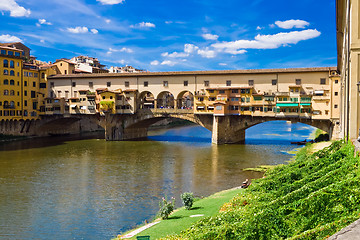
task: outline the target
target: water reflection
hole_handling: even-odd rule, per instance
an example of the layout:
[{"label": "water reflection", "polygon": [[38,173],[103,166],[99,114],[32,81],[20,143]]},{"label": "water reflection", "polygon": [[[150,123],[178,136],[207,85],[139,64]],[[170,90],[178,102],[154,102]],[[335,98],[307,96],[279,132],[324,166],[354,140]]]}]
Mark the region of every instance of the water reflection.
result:
[{"label": "water reflection", "polygon": [[[260,173],[242,172],[243,168],[266,164],[275,164],[282,163],[289,159],[288,155],[281,153],[294,148],[289,143],[296,134],[300,136],[309,135],[312,129],[291,128],[289,133],[287,123],[259,126],[258,130],[249,128],[245,145],[229,145],[213,146],[210,141],[211,133],[204,128],[193,126],[168,130],[163,132],[155,131],[149,141],[119,142],[108,142],[99,138],[72,141],[68,138],[56,139],[32,139],[31,141],[15,142],[0,146],[0,239],[108,239],[115,235],[147,220],[151,220],[158,209],[158,203],[162,196],[174,196],[178,199],[182,192],[191,191],[198,196],[206,196],[221,190],[239,186],[245,178],[261,177]],[[271,129],[276,134],[280,134],[282,138],[271,135]],[[265,143],[262,139],[274,139]],[[179,199],[177,205],[181,205]]]}]

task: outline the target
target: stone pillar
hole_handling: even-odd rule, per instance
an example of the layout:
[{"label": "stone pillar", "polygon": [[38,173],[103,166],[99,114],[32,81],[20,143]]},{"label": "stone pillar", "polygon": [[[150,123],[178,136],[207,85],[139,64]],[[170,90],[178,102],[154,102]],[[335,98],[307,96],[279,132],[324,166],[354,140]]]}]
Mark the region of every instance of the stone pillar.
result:
[{"label": "stone pillar", "polygon": [[212,144],[225,144],[240,143],[244,143],[245,141],[245,129],[237,130],[239,131],[234,131],[234,129],[232,125],[231,127],[230,121],[230,117],[228,116],[214,116],[213,119],[212,140]]}]

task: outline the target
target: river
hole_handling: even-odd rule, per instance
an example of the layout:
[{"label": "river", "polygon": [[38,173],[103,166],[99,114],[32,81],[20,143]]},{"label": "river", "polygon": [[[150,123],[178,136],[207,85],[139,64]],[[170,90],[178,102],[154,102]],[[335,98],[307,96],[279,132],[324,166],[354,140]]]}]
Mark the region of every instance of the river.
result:
[{"label": "river", "polygon": [[0,144],[0,239],[108,239],[145,221],[153,219],[158,209],[159,200],[164,196],[177,198],[177,206],[182,205],[178,197],[182,192],[191,191],[197,196],[207,196],[213,193],[238,186],[246,179],[261,177],[259,173],[241,171],[243,168],[252,167],[263,164],[278,164],[286,162],[291,156],[285,153],[295,147],[289,142],[304,140],[314,131],[313,127],[301,124],[290,124],[283,121],[275,121],[261,124],[247,130],[246,143],[242,145],[223,145],[217,146],[211,144],[211,132],[199,126],[189,126],[177,128],[151,131],[147,141],[107,142],[98,135],[72,136],[57,138],[41,138]]}]

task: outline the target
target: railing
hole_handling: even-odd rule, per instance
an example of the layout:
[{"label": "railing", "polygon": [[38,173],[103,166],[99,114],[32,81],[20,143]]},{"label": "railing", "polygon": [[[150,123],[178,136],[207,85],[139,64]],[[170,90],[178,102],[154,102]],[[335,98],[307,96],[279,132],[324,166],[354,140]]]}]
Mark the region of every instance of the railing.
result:
[{"label": "railing", "polygon": [[154,114],[158,113],[165,114],[189,114],[194,113],[194,109],[184,109],[166,108],[150,108],[148,109],[140,109],[136,111],[139,113],[145,113],[150,114],[150,113]]}]

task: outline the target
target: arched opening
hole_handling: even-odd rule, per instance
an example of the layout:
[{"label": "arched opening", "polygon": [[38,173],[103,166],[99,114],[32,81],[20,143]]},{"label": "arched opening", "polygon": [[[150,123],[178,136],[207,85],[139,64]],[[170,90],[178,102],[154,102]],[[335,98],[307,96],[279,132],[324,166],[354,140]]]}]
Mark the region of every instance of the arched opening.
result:
[{"label": "arched opening", "polygon": [[180,109],[193,109],[194,105],[194,96],[191,92],[187,91],[182,91],[178,96],[176,102],[177,100],[177,108]]},{"label": "arched opening", "polygon": [[156,100],[157,104],[157,108],[166,109],[173,109],[175,105],[174,97],[173,94],[167,91],[166,91],[159,93]]},{"label": "arched opening", "polygon": [[141,93],[139,97],[139,108],[142,109],[151,109],[155,108],[155,100],[154,96],[151,92],[147,91],[145,91]]}]

